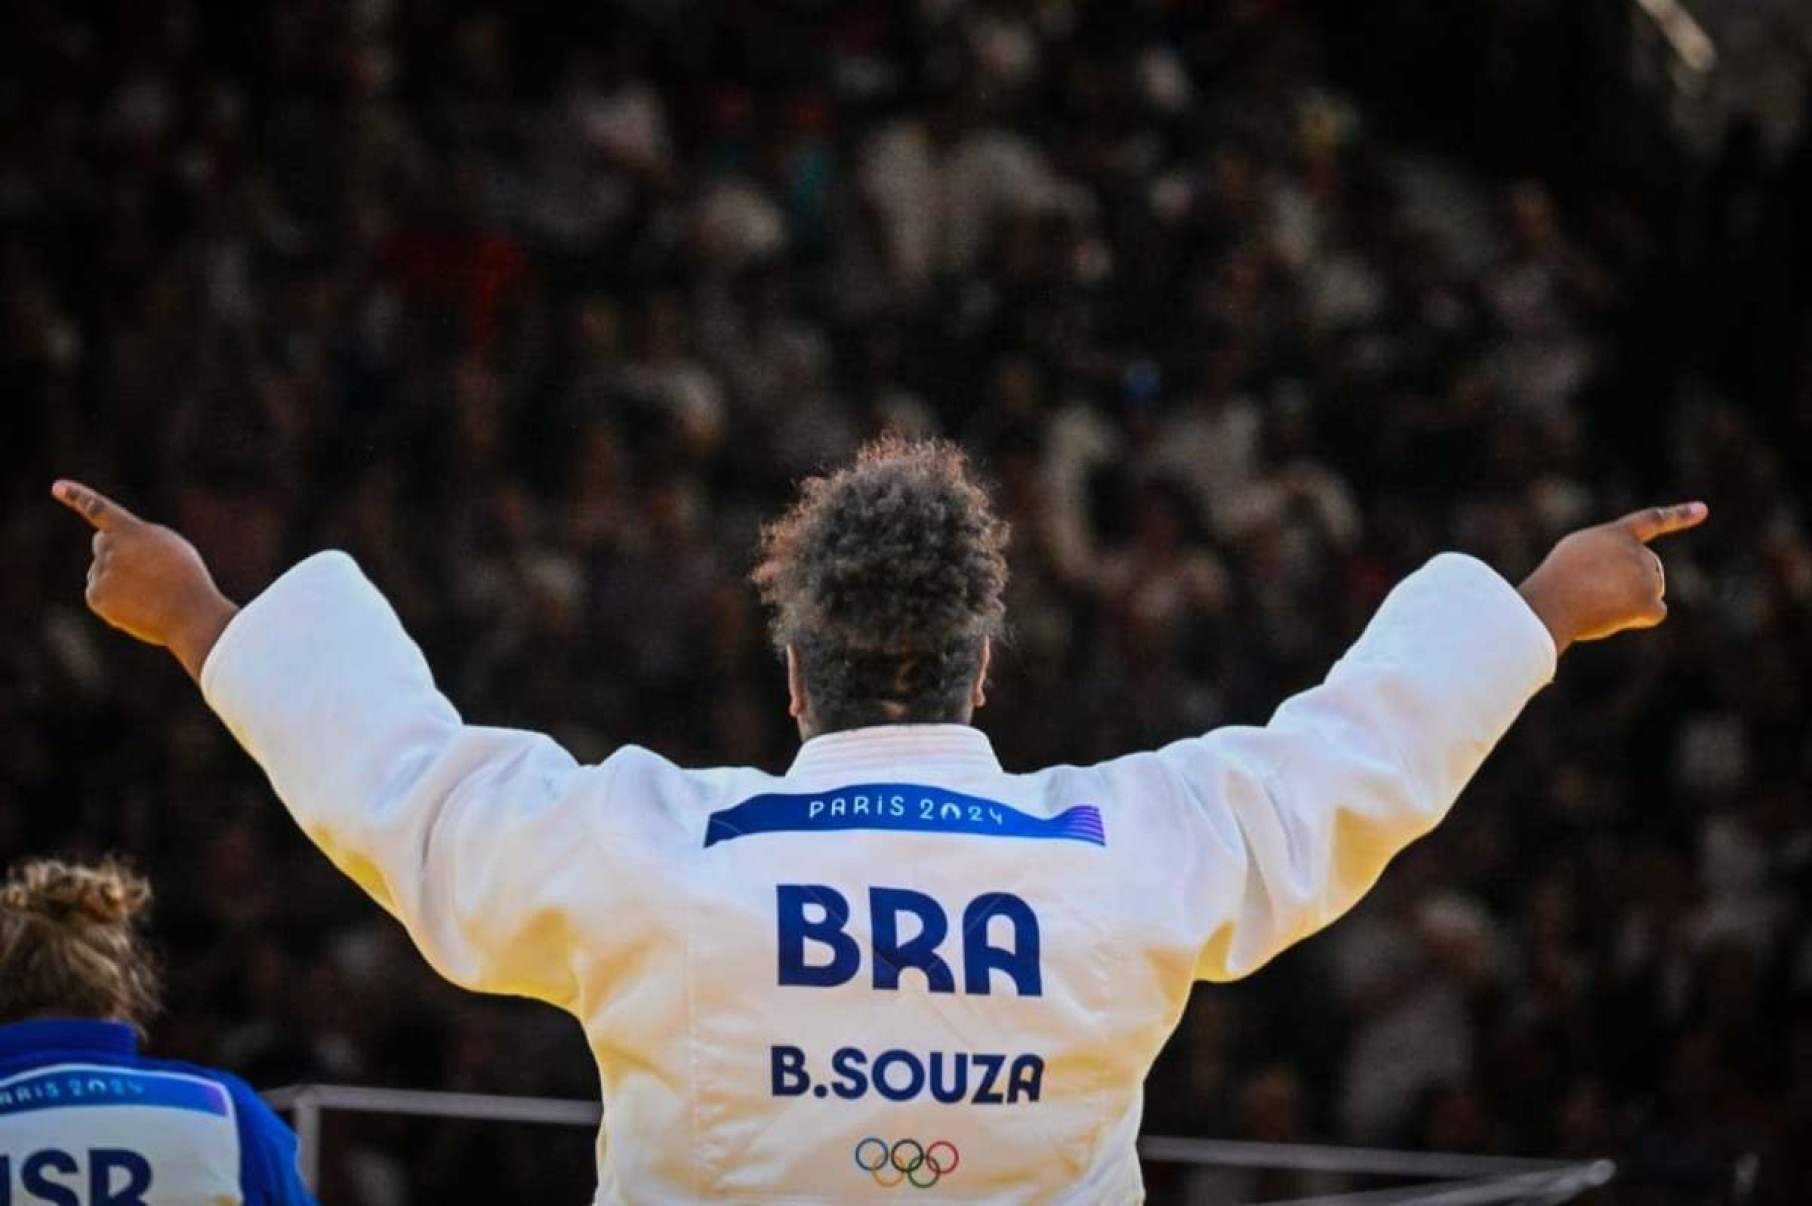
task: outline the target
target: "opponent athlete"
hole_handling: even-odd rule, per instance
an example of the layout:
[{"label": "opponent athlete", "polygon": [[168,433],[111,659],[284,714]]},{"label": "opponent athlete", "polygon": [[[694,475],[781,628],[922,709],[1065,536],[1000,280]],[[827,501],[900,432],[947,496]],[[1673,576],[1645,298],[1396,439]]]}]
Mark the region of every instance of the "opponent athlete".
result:
[{"label": "opponent athlete", "polygon": [[26,1206],[313,1206],[295,1168],[296,1138],[241,1080],[212,1070],[138,1056],[137,1039],[158,998],[157,978],[138,927],[152,890],[144,880],[111,862],[88,867],[40,859],[20,864],[0,884],[0,1205]]},{"label": "opponent athlete", "polygon": [[175,653],[313,841],[401,922],[440,973],[470,989],[537,997],[580,1019],[596,1056],[605,1107],[598,1203],[936,1201],[1126,1204],[1143,1193],[1135,1149],[1143,1079],[1196,981],[1237,979],[1347,910],[1401,848],[1434,826],[1571,642],[1657,624],[1665,615],[1663,570],[1645,543],[1703,520],[1700,504],[1652,510],[1568,536],[1518,590],[1473,558],[1442,554],[1401,584],[1323,684],[1287,701],[1264,728],[1229,728],[1095,766],[1006,773],[972,720],[1003,619],[1005,529],[950,445],[884,440],[841,471],[806,482],[795,508],[766,531],[756,582],[774,617],[804,748],[783,777],[745,768],[683,769],[640,747],[583,767],[546,736],[464,724],[386,602],[343,553],[322,553],[294,567],[241,612],[217,591],[193,546],[78,484],[60,481],[53,493],[97,528],[87,602],[107,622]]}]

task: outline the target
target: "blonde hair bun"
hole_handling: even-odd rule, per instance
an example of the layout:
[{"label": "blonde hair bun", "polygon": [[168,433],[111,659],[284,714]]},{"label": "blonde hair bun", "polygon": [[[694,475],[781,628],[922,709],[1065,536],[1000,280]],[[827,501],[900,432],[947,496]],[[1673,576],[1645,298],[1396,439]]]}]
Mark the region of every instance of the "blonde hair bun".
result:
[{"label": "blonde hair bun", "polygon": [[143,936],[141,921],[153,897],[148,881],[111,857],[90,866],[38,858],[15,865],[0,883],[0,1025],[34,1018],[61,1017],[108,1019],[129,1022],[140,1029],[157,1010],[159,990],[157,968]]},{"label": "blonde hair bun", "polygon": [[152,898],[151,884],[117,860],[111,858],[93,866],[73,865],[50,859],[33,860],[16,867],[0,891],[0,908],[42,916],[59,924],[86,923],[105,926],[125,926],[134,923],[148,907]]}]

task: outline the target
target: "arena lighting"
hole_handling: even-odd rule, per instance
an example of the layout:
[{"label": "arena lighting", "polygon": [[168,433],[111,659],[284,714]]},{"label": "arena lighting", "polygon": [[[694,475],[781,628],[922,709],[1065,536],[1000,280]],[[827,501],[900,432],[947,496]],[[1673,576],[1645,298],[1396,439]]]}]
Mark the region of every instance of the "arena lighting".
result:
[{"label": "arena lighting", "polygon": [[1700,24],[1679,0],[1636,0],[1637,4],[1651,19],[1682,63],[1697,75],[1706,76],[1716,68],[1719,58],[1715,44]]},{"label": "arena lighting", "polygon": [[[1617,1170],[1610,1160],[1567,1161],[1193,1138],[1147,1137],[1138,1144],[1141,1157],[1150,1163],[1241,1168],[1277,1169],[1424,1179],[1435,1183],[1323,1196],[1273,1204],[1269,1206],[1473,1206],[1519,1202],[1562,1203],[1612,1180]],[[328,1112],[366,1113],[593,1128],[603,1114],[599,1103],[578,1100],[309,1084],[276,1089],[263,1095],[272,1107],[293,1116],[299,1141],[297,1164],[311,1186],[317,1183],[321,1153],[321,1116]]]}]

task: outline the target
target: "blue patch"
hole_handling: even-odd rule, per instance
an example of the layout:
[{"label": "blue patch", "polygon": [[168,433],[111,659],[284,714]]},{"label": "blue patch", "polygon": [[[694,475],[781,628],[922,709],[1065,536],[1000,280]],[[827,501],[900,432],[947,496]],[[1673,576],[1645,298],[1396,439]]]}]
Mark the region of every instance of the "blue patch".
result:
[{"label": "blue patch", "polygon": [[47,1109],[75,1107],[134,1106],[192,1111],[223,1117],[232,1117],[227,1090],[213,1083],[116,1068],[62,1067],[0,1083],[0,1117]]},{"label": "blue patch", "polygon": [[1099,809],[1092,805],[1077,805],[1053,817],[1036,817],[1001,803],[933,787],[895,784],[865,784],[808,794],[762,794],[709,816],[704,847],[755,834],[778,832],[822,832],[861,829],[951,833],[972,836],[1067,840],[1106,846],[1105,832]]}]

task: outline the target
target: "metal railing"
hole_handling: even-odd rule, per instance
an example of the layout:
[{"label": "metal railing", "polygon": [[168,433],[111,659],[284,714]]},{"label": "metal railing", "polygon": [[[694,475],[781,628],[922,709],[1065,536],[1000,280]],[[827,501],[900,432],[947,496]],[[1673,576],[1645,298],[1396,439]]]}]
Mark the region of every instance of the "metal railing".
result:
[{"label": "metal railing", "polygon": [[[1496,1203],[1561,1203],[1612,1180],[1616,1170],[1611,1160],[1563,1161],[1209,1139],[1146,1137],[1139,1142],[1140,1156],[1149,1163],[1410,1178],[1439,1183],[1326,1195],[1268,1206],[1486,1206]],[[603,1115],[600,1104],[588,1101],[313,1084],[277,1089],[264,1095],[274,1109],[292,1114],[299,1141],[298,1165],[311,1188],[319,1182],[323,1114],[342,1112],[595,1128]]]}]

